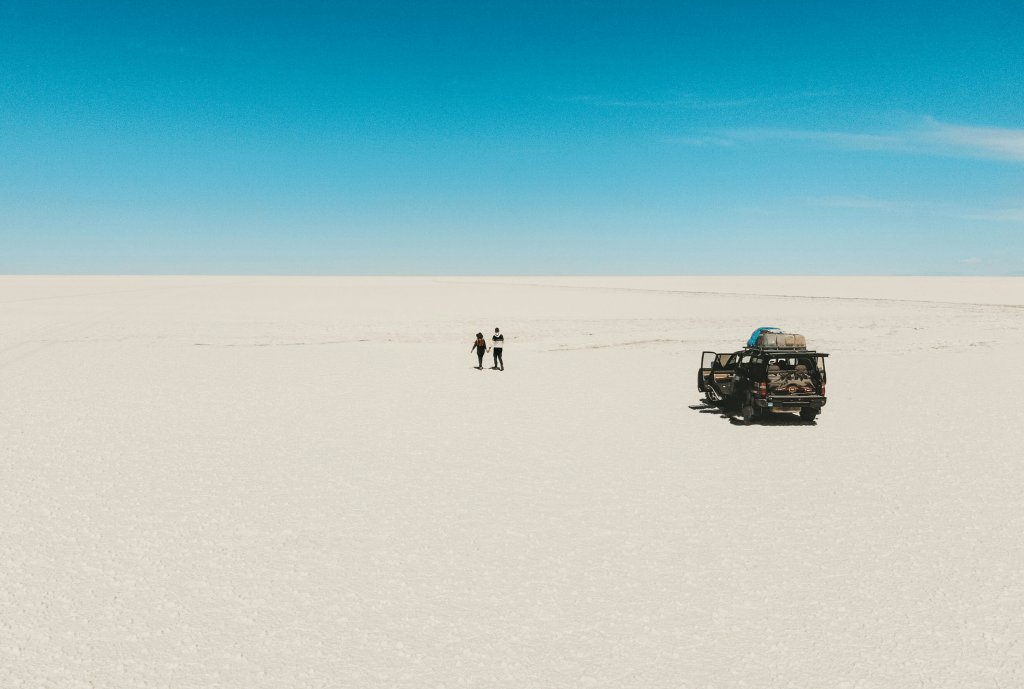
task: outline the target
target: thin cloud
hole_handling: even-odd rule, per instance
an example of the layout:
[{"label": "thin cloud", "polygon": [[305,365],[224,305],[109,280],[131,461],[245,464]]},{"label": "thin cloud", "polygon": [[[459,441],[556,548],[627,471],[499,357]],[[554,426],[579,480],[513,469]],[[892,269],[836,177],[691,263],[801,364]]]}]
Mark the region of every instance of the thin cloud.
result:
[{"label": "thin cloud", "polygon": [[803,142],[830,148],[858,151],[879,151],[1014,161],[1024,161],[1024,129],[977,127],[945,123],[927,117],[919,126],[886,132],[849,132],[845,131],[763,128],[737,129],[699,132],[670,139],[675,143],[688,143],[699,140],[704,146],[713,143],[732,146],[776,142]]},{"label": "thin cloud", "polygon": [[969,265],[976,265],[980,264],[984,262],[984,260],[978,257],[970,257],[959,260],[959,263]]},{"label": "thin cloud", "polygon": [[554,99],[559,102],[585,104],[601,107],[614,108],[662,110],[711,110],[744,108],[756,105],[830,97],[837,95],[837,91],[805,91],[796,93],[767,96],[751,96],[732,98],[714,98],[691,93],[683,93],[661,98],[626,98],[603,95],[585,95]]},{"label": "thin cloud", "polygon": [[610,108],[647,109],[687,109],[691,110],[736,108],[751,106],[759,101],[755,98],[721,99],[711,99],[703,98],[692,95],[685,95],[661,99],[631,99],[592,95],[555,99],[560,102],[577,103]]},{"label": "thin cloud", "polygon": [[719,136],[706,136],[699,135],[695,136],[688,136],[670,137],[666,139],[667,143],[697,147],[723,147],[736,146],[737,142],[728,138]]},{"label": "thin cloud", "polygon": [[973,156],[1018,161],[1024,161],[1024,130],[1018,129],[967,126],[950,124],[929,120],[930,130],[924,133],[923,139],[934,141],[937,145],[944,146],[959,150]]},{"label": "thin cloud", "polygon": [[966,216],[969,219],[999,222],[1024,223],[1024,208],[1004,208],[1002,209],[994,209],[987,211],[976,213]]},{"label": "thin cloud", "polygon": [[773,129],[747,129],[743,130],[730,130],[724,134],[724,138],[739,142],[790,141],[803,141],[822,144],[834,147],[858,150],[891,150],[904,146],[904,141],[900,136],[891,134],[857,133],[834,131]]},{"label": "thin cloud", "polygon": [[923,202],[896,201],[866,196],[830,196],[826,197],[808,197],[803,200],[804,204],[812,207],[835,208],[862,210],[873,210],[902,213],[909,213],[962,220],[975,220],[1008,223],[1024,223],[1024,207],[1014,207],[982,209],[973,209],[951,204]]},{"label": "thin cloud", "polygon": [[885,135],[849,133],[843,132],[802,130],[768,129],[737,129],[723,131],[698,133],[665,138],[668,143],[696,146],[739,146],[745,144],[755,144],[776,141],[792,141],[818,143],[829,147],[856,150],[892,150],[900,146],[901,142],[899,138]]},{"label": "thin cloud", "polygon": [[611,107],[624,108],[693,110],[741,108],[756,104],[761,101],[755,98],[714,99],[700,97],[692,95],[685,95],[677,97],[664,99],[601,99],[598,104]]},{"label": "thin cloud", "polygon": [[838,196],[834,197],[817,197],[809,198],[805,200],[806,205],[817,207],[834,208],[866,209],[871,210],[895,210],[899,207],[896,203],[882,199],[867,197],[854,196],[850,197]]}]

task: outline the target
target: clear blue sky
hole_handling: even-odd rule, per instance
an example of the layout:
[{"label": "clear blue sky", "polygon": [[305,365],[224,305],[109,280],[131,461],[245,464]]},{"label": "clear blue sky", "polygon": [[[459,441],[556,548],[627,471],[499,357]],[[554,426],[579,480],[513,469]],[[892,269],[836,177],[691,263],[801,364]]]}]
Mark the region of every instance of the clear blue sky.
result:
[{"label": "clear blue sky", "polygon": [[0,0],[0,273],[653,274],[1024,274],[1024,4],[1007,2],[447,2],[115,3]]}]

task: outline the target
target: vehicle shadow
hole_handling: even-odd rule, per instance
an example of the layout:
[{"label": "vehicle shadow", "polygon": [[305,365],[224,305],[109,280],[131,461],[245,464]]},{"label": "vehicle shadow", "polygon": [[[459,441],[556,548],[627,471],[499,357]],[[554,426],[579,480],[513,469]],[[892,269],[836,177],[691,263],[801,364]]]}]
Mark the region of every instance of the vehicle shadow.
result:
[{"label": "vehicle shadow", "polygon": [[[817,426],[817,420],[807,421],[796,414],[784,413],[770,413],[755,419],[750,425],[775,427],[796,426]],[[702,402],[694,405],[689,405],[690,409],[702,414],[717,414],[720,418],[728,419],[731,424],[737,426],[747,425],[740,419],[716,405],[712,405]]]},{"label": "vehicle shadow", "polygon": [[[757,426],[783,427],[784,426],[817,426],[817,420],[807,421],[795,414],[785,413],[773,413],[761,417],[754,420],[750,425]],[[730,424],[738,426],[746,426],[741,419],[730,417]]]}]

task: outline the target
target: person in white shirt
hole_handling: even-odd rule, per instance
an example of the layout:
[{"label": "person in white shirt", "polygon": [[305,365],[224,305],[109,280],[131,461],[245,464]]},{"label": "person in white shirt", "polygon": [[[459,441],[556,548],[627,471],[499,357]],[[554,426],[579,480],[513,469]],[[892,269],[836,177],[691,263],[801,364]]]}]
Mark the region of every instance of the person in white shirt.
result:
[{"label": "person in white shirt", "polygon": [[494,366],[491,368],[498,370],[504,370],[502,354],[503,354],[503,346],[504,338],[499,328],[495,328],[492,338],[492,347]]}]

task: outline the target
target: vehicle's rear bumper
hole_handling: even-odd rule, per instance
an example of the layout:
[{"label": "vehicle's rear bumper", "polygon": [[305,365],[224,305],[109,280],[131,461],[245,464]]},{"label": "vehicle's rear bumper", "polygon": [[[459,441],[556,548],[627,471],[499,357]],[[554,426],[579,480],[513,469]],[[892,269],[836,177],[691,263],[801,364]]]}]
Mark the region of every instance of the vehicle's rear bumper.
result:
[{"label": "vehicle's rear bumper", "polygon": [[821,396],[804,395],[796,396],[790,396],[774,395],[766,398],[754,397],[753,402],[755,406],[762,408],[789,407],[803,407],[820,408],[826,405],[827,399]]}]

